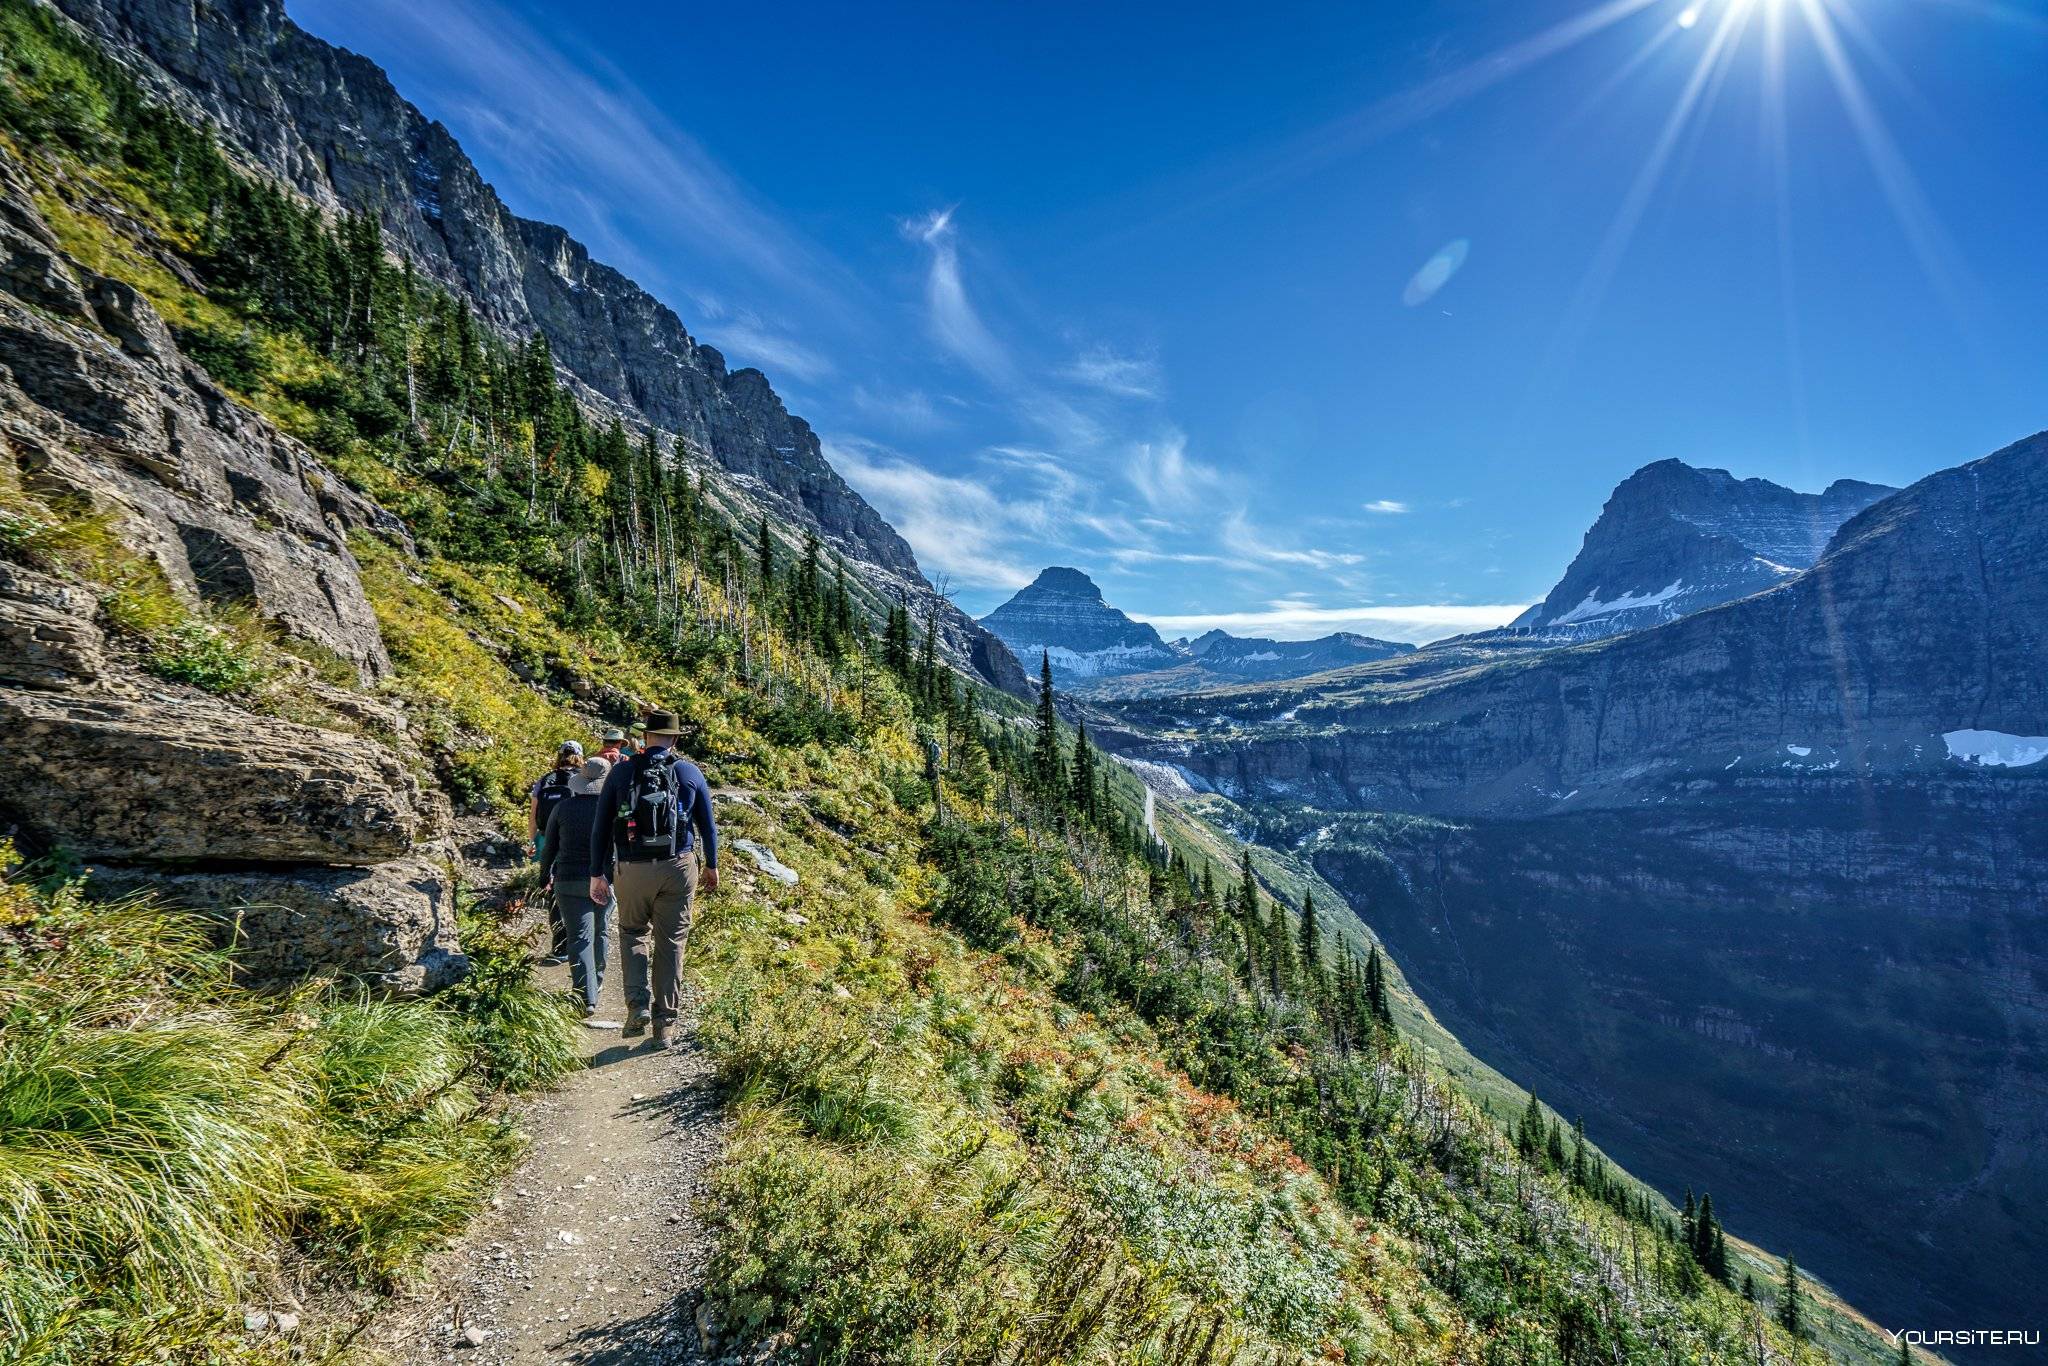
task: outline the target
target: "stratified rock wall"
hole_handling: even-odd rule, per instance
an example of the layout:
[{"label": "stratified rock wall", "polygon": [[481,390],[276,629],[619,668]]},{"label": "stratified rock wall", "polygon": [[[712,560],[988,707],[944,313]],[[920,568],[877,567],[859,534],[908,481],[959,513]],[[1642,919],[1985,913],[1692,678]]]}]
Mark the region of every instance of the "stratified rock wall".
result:
[{"label": "stratified rock wall", "polygon": [[[131,647],[111,640],[91,586],[0,560],[0,751],[19,780],[0,793],[0,831],[91,864],[101,891],[149,890],[240,924],[242,970],[261,980],[340,970],[406,993],[441,985],[463,970],[442,846],[451,822],[446,798],[421,784],[400,754],[370,737],[285,722],[137,671]],[[150,557],[190,610],[230,607],[252,611],[284,634],[333,653],[368,687],[391,668],[346,538],[356,530],[405,539],[397,521],[349,491],[301,445],[230,400],[178,348],[152,306],[130,288],[81,268],[61,251],[7,152],[0,151],[0,478],[102,525],[122,550]],[[307,690],[358,697],[308,679]]]}]

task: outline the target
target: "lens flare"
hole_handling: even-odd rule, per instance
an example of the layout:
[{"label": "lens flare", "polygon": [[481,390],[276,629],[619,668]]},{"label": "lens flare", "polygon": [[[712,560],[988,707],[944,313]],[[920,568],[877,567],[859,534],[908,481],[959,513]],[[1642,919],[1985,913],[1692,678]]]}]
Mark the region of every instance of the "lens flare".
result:
[{"label": "lens flare", "polygon": [[1469,241],[1461,238],[1445,244],[1415,273],[1403,290],[1402,303],[1409,307],[1416,307],[1429,301],[1444,287],[1463,265],[1469,253]]}]

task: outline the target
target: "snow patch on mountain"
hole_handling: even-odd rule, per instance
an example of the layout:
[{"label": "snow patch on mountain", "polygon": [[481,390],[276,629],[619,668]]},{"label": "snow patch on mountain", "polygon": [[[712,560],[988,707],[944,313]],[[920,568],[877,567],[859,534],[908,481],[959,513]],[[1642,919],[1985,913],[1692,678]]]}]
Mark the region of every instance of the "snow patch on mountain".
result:
[{"label": "snow patch on mountain", "polygon": [[1943,738],[1951,758],[1988,767],[2027,767],[2048,758],[2048,736],[2021,736],[1999,731],[1978,729],[1959,729],[1944,733]]},{"label": "snow patch on mountain", "polygon": [[1611,601],[1599,601],[1591,594],[1575,608],[1553,619],[1551,624],[1558,625],[1587,621],[1624,612],[1656,607],[1669,602],[1678,596],[1684,585],[1682,579],[1677,579],[1661,590],[1641,595],[1626,591],[1619,597]]},{"label": "snow patch on mountain", "polygon": [[1669,459],[1642,468],[1618,485],[1585,537],[1581,550],[1547,598],[1518,617],[1507,630],[1564,642],[1585,641],[1661,625],[1685,615],[1778,587],[1813,566],[1843,522],[1894,490],[1878,485],[1841,479],[1818,494],[1801,493],[1760,479],[1739,479],[1722,469],[1697,469]]}]

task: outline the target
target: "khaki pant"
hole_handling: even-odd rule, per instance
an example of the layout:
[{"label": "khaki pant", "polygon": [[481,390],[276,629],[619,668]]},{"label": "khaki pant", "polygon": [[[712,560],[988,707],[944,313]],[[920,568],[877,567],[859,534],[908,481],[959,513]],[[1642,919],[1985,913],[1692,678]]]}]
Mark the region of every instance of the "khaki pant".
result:
[{"label": "khaki pant", "polygon": [[[626,1001],[630,1011],[650,1011],[656,1025],[674,1024],[679,1012],[681,969],[700,865],[693,853],[667,861],[618,861],[613,887],[617,906]],[[649,935],[653,937],[651,985],[649,969]]]}]

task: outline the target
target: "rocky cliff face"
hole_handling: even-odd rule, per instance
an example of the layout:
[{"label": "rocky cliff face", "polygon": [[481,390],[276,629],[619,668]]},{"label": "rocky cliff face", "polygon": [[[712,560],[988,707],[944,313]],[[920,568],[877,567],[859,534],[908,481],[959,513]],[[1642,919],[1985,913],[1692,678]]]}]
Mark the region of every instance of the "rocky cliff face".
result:
[{"label": "rocky cliff face", "polygon": [[1819,494],[1803,494],[1760,479],[1737,480],[1725,470],[1693,468],[1673,459],[1642,467],[1616,488],[1559,585],[1508,628],[1561,640],[1592,640],[1657,624],[1773,587],[1813,565],[1836,529],[1851,516],[1895,490],[1879,485],[1841,479]]},{"label": "rocky cliff face", "polygon": [[1036,663],[1042,652],[1050,661],[1055,681],[1064,684],[1076,680],[1135,673],[1170,665],[1177,658],[1151,626],[1133,620],[1104,601],[1100,590],[1086,574],[1074,568],[1052,567],[1042,571],[1036,580],[981,620],[982,624],[1004,641],[1023,662]]},{"label": "rocky cliff face", "polygon": [[2048,918],[2048,434],[1923,480],[1848,517],[1809,570],[1757,595],[1593,644],[1505,653],[1467,647],[1429,668],[1406,656],[1312,681],[1205,696],[1199,715],[1137,702],[1120,708],[1131,730],[1096,738],[1239,798],[1307,855],[1389,941],[1412,980],[1464,1041],[1568,1109],[1582,1106],[1636,1171],[1669,1184],[1706,1177],[1730,1219],[1793,1251],[1888,1322],[2019,1320],[2048,1257],[2024,1192],[2048,1192]]},{"label": "rocky cliff face", "polygon": [[[0,563],[0,736],[23,781],[0,798],[0,825],[35,848],[59,847],[91,865],[107,890],[149,888],[242,923],[245,969],[257,977],[296,978],[315,968],[341,968],[405,993],[434,987],[462,971],[445,873],[450,813],[445,797],[422,786],[397,750],[371,734],[282,721],[147,675],[101,627],[103,603],[85,587],[16,563]],[[127,552],[139,554],[188,607],[252,610],[281,635],[326,650],[371,685],[391,667],[346,539],[354,531],[404,538],[397,521],[349,491],[301,445],[234,403],[181,354],[152,305],[126,286],[84,268],[63,253],[9,154],[0,150],[0,481],[101,528]],[[332,689],[396,737],[406,725],[400,713]]]},{"label": "rocky cliff face", "polygon": [[197,6],[181,0],[63,0],[59,7],[133,67],[156,93],[216,127],[243,158],[326,207],[377,212],[390,244],[434,280],[470,299],[480,315],[511,336],[545,335],[557,362],[593,404],[673,435],[681,453],[712,468],[777,519],[811,525],[885,596],[909,602],[918,620],[936,610],[948,648],[986,679],[1014,691],[1024,687],[1023,674],[973,622],[931,593],[906,542],[830,467],[809,424],[789,413],[758,369],[728,370],[720,352],[693,339],[675,313],[556,226],[521,218],[510,211],[447,131],[402,98],[375,64],[305,33],[287,18],[281,0],[241,0]]}]

